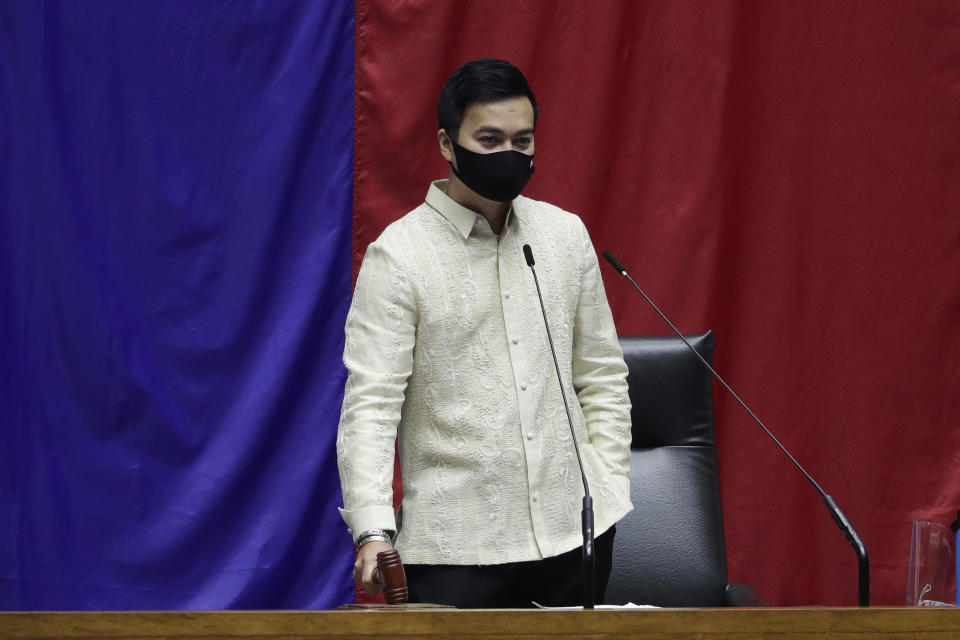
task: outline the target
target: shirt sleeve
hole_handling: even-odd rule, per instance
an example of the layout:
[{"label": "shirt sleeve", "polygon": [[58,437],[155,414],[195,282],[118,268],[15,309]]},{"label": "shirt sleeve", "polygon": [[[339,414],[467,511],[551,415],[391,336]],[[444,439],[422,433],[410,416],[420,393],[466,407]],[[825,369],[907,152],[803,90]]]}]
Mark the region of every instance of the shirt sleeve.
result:
[{"label": "shirt sleeve", "polygon": [[396,530],[392,486],[396,436],[408,379],[411,373],[417,320],[417,308],[414,289],[401,264],[399,252],[381,238],[369,246],[362,264],[345,327],[345,343],[343,360],[348,372],[337,440],[337,453],[344,507],[340,512],[354,538],[366,530],[377,529]]},{"label": "shirt sleeve", "polygon": [[624,361],[612,315],[606,296],[595,251],[585,227],[579,222],[582,241],[582,278],[574,325],[572,370],[574,387],[584,416],[590,441],[600,458],[629,494],[629,477],[631,430],[630,411],[631,407],[626,379],[628,369]]}]

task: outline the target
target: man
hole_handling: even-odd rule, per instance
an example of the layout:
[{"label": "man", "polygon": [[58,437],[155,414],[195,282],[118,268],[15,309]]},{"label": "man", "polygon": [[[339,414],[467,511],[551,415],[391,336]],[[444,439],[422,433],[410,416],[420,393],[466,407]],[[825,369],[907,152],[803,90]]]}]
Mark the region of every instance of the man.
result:
[{"label": "man", "polygon": [[[544,301],[595,509],[598,603],[609,576],[615,522],[631,509],[628,478],[630,429],[626,371],[592,243],[580,219],[553,206],[518,195],[533,172],[537,103],[521,71],[499,59],[472,61],[454,72],[441,91],[438,106],[440,152],[450,165],[450,177],[431,184],[424,203],[390,226],[366,251],[347,322],[344,361],[349,371],[338,438],[338,455],[345,508],[340,510],[359,548],[354,576],[369,594],[378,590],[371,577],[378,553],[395,544],[404,562],[412,601],[452,604],[461,607],[525,607],[533,601],[553,605],[582,604],[581,478],[532,276],[521,247],[529,243],[536,258]],[[392,506],[392,461],[399,436],[404,498],[396,521]]]}]

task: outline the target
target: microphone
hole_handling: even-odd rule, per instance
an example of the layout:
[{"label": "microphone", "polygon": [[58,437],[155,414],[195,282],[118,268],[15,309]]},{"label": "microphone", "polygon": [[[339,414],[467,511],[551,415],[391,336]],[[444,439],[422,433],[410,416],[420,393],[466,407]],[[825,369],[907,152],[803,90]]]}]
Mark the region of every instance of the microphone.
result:
[{"label": "microphone", "polygon": [[828,495],[806,470],[798,462],[745,403],[702,356],[689,343],[674,325],[637,284],[627,272],[623,265],[616,259],[610,251],[604,251],[603,256],[614,268],[627,279],[646,301],[681,339],[700,361],[780,449],[801,472],[821,496],[832,518],[855,550],[858,559],[859,599],[859,606],[869,607],[869,560],[866,548],[853,526],[842,511],[832,496]]},{"label": "microphone", "polygon": [[594,521],[593,503],[583,465],[566,396],[555,350],[550,331],[544,304],[534,266],[535,262],[530,246],[526,243],[522,249],[527,264],[532,272],[544,321],[550,349],[553,359],[571,434],[573,444],[581,474],[584,492],[582,515],[583,558],[584,592],[583,590],[584,609],[594,609],[596,596],[595,587]]}]

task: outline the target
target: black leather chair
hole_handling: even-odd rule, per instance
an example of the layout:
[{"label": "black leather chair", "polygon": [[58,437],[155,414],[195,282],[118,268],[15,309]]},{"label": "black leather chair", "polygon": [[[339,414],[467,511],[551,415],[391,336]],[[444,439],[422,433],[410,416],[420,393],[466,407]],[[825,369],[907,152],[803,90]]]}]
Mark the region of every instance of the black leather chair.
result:
[{"label": "black leather chair", "polygon": [[[677,337],[622,336],[620,341],[629,370],[628,380],[632,407],[631,496],[635,509],[617,524],[613,567],[605,598],[611,604],[635,603],[671,607],[761,606],[765,604],[749,585],[728,585],[714,426],[711,374]],[[701,335],[685,337],[708,362],[712,362],[714,336],[709,330]]]}]

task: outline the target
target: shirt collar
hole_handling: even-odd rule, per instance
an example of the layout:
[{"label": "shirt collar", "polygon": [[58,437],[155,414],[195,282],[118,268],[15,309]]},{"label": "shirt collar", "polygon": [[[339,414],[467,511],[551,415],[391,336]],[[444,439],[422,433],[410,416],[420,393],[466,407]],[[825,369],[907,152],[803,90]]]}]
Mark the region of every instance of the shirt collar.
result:
[{"label": "shirt collar", "polygon": [[[432,182],[426,195],[425,202],[453,224],[464,239],[468,238],[479,215],[450,198],[444,191],[448,180],[443,179]],[[512,224],[513,219],[517,217],[516,201],[513,202],[508,212],[504,229],[509,228]]]}]

